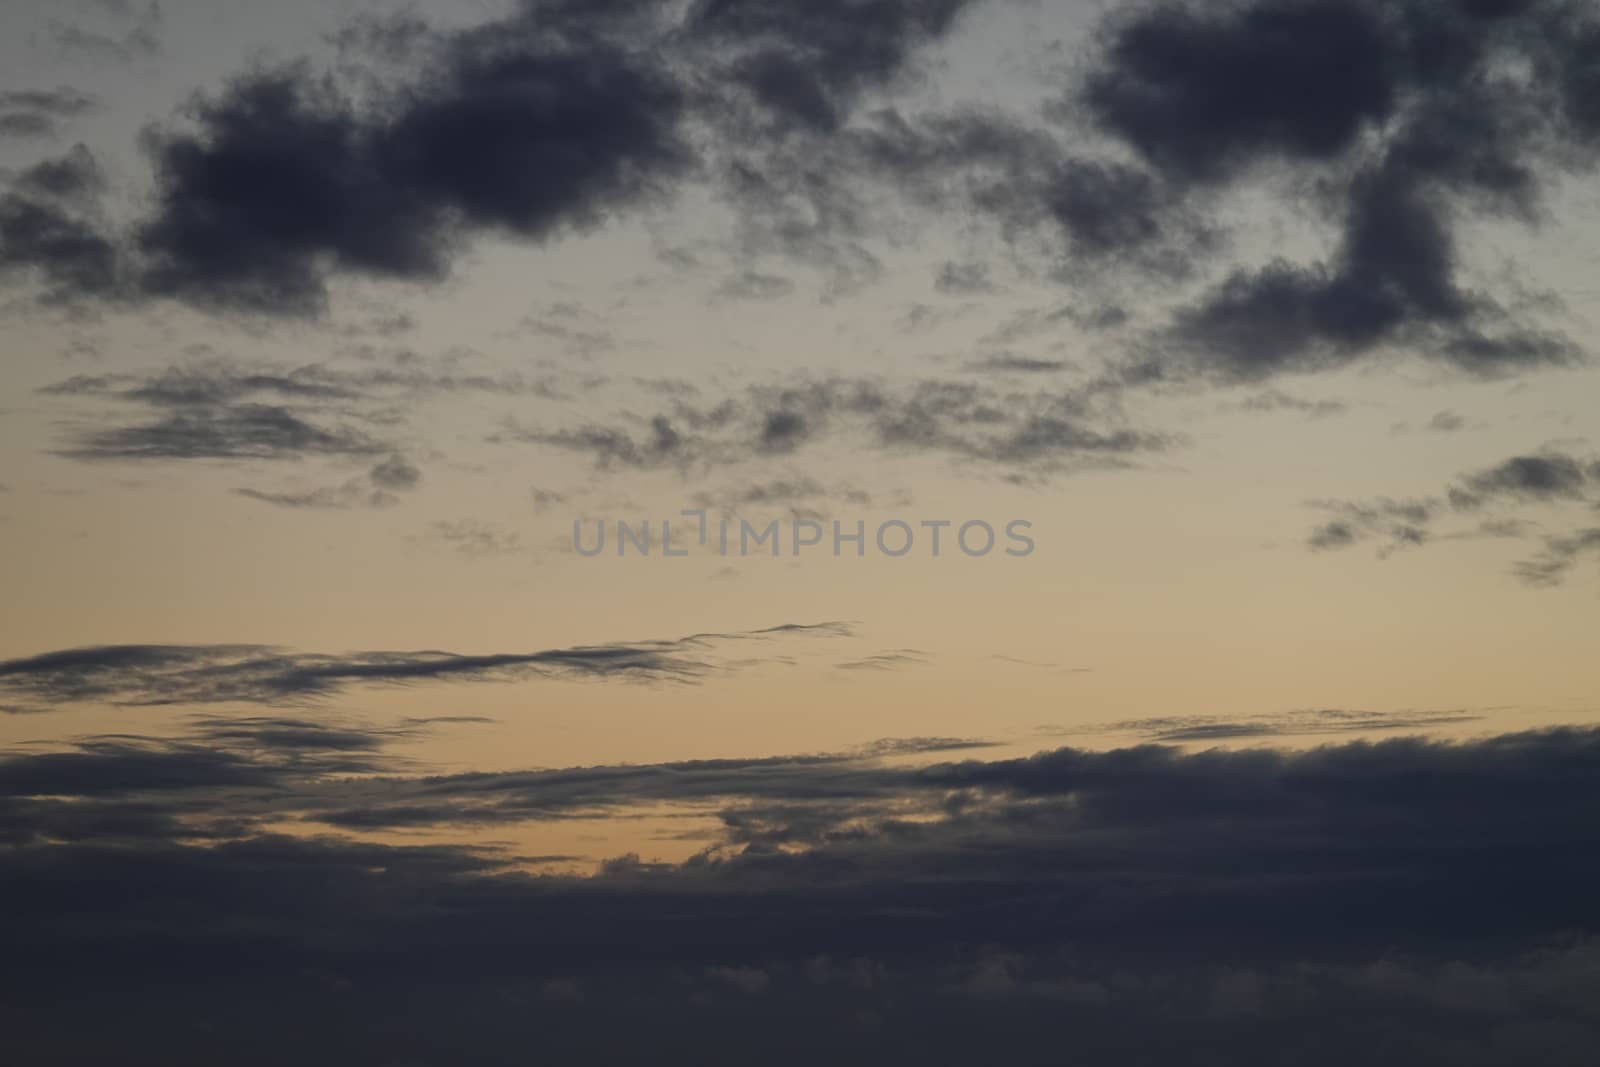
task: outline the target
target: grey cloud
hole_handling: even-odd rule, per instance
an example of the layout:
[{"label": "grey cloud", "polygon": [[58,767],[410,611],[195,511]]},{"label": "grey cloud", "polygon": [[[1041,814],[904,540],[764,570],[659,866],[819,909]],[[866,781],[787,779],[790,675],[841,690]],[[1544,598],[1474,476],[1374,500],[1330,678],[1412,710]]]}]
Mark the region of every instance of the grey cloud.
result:
[{"label": "grey cloud", "polygon": [[986,294],[996,291],[996,286],[991,279],[989,265],[982,262],[960,263],[947,260],[938,270],[935,281],[935,288],[942,293],[959,295]]},{"label": "grey cloud", "polygon": [[1343,401],[1329,399],[1319,400],[1308,400],[1277,389],[1269,389],[1251,395],[1238,404],[1239,409],[1247,412],[1266,413],[1289,411],[1303,414],[1310,418],[1323,418],[1345,413],[1349,408]]},{"label": "grey cloud", "polygon": [[299,491],[276,492],[247,488],[234,489],[235,494],[260,502],[290,509],[325,510],[375,509],[391,507],[399,503],[397,496],[360,479],[354,479],[338,486]]},{"label": "grey cloud", "polygon": [[1073,369],[1072,365],[1063,361],[1039,359],[1021,356],[1005,355],[996,355],[972,362],[968,366],[971,370],[1018,374],[1045,374],[1062,372]]},{"label": "grey cloud", "polygon": [[912,649],[902,649],[877,654],[860,659],[835,664],[838,670],[875,672],[882,671],[890,671],[922,665],[929,661],[925,653]]},{"label": "grey cloud", "polygon": [[751,509],[784,509],[797,518],[817,519],[824,516],[827,511],[842,506],[862,508],[871,507],[875,501],[871,493],[848,483],[825,484],[810,476],[798,476],[732,485],[721,489],[697,492],[692,501],[698,506],[730,514],[739,514]]},{"label": "grey cloud", "polygon": [[0,275],[23,275],[37,280],[49,302],[70,302],[85,296],[98,297],[112,295],[121,283],[117,250],[101,221],[95,201],[103,183],[97,162],[81,145],[65,155],[37,163],[14,176],[0,198]]},{"label": "grey cloud", "polygon": [[[506,395],[563,396],[553,379],[531,379],[516,375],[477,375],[376,367],[351,370],[316,364],[279,368],[246,368],[224,360],[210,360],[138,375],[79,375],[40,389],[41,395],[86,403],[94,399],[151,410],[154,417],[134,422],[119,410],[96,418],[97,427],[77,430],[60,453],[78,460],[290,459],[313,456],[382,457],[368,475],[374,489],[386,493],[415,488],[422,475],[409,461],[394,453],[395,443],[375,437],[363,424],[392,422],[387,413],[397,399],[414,401],[466,392]],[[351,495],[342,489],[321,494],[324,505]]]},{"label": "grey cloud", "polygon": [[158,0],[151,0],[142,6],[112,1],[99,4],[111,25],[94,27],[51,20],[50,31],[56,45],[63,52],[80,54],[89,59],[103,61],[108,59],[125,62],[157,56],[162,51],[161,32],[163,25],[162,9]]},{"label": "grey cloud", "polygon": [[1282,714],[1231,717],[1175,716],[1131,720],[1106,726],[1109,731],[1135,733],[1160,743],[1200,743],[1253,738],[1310,736],[1423,730],[1482,720],[1483,714],[1464,710],[1381,712],[1325,708],[1299,710]]},{"label": "grey cloud", "polygon": [[404,491],[416,488],[421,480],[421,471],[404,457],[399,455],[392,455],[371,469],[369,476],[372,483],[377,487],[388,490]]},{"label": "grey cloud", "polygon": [[[1462,475],[1440,495],[1408,500],[1322,501],[1316,504],[1336,516],[1313,531],[1307,545],[1314,550],[1342,549],[1367,540],[1378,540],[1381,554],[1434,541],[1481,537],[1523,539],[1535,534],[1540,524],[1507,509],[1600,506],[1600,464],[1554,449],[1513,457],[1492,467]],[[1513,574],[1532,585],[1558,585],[1591,548],[1590,530],[1577,529],[1566,533],[1544,535],[1542,554],[1517,565]],[[1450,519],[1455,523],[1440,529]]]},{"label": "grey cloud", "polygon": [[0,691],[37,707],[102,704],[137,707],[218,703],[295,704],[332,699],[351,687],[449,681],[501,682],[548,677],[692,682],[720,672],[718,649],[725,645],[803,635],[837,636],[848,631],[838,623],[738,633],[697,635],[671,640],[489,655],[465,655],[436,651],[403,652],[373,651],[339,655],[306,653],[256,646],[110,646],[65,650],[0,663]]},{"label": "grey cloud", "polygon": [[214,459],[280,459],[319,456],[371,455],[386,451],[386,446],[357,430],[315,425],[281,405],[239,404],[225,407],[170,414],[152,422],[84,432],[62,454],[70,458],[96,461]]},{"label": "grey cloud", "polygon": [[1592,485],[1589,472],[1581,462],[1571,456],[1553,452],[1547,454],[1515,457],[1496,467],[1470,476],[1464,481],[1465,489],[1476,498],[1505,497],[1532,500],[1568,500],[1581,498]]},{"label": "grey cloud", "polygon": [[56,136],[63,124],[92,110],[99,103],[95,97],[72,88],[62,87],[50,90],[12,90],[0,92],[0,137],[7,136],[25,138]]},{"label": "grey cloud", "polygon": [[857,440],[886,453],[930,453],[959,461],[1000,466],[1025,476],[1046,475],[1078,465],[1130,462],[1171,445],[1165,436],[1128,428],[1109,397],[1093,390],[1050,392],[1010,392],[963,380],[926,380],[897,386],[871,379],[821,379],[783,386],[755,385],[710,407],[680,402],[664,413],[630,419],[635,425],[593,425],[572,429],[546,429],[514,424],[491,440],[534,444],[590,454],[601,468],[702,469],[791,455],[828,442]]},{"label": "grey cloud", "polygon": [[1513,571],[1519,579],[1531,585],[1546,587],[1561,584],[1585,556],[1600,555],[1600,528],[1585,528],[1566,535],[1548,537],[1538,555],[1517,565]]},{"label": "grey cloud", "polygon": [[515,531],[502,529],[491,524],[471,519],[437,521],[430,530],[431,537],[451,548],[461,556],[476,559],[519,554],[526,550],[520,535]]},{"label": "grey cloud", "polygon": [[786,277],[748,271],[731,278],[718,288],[716,297],[727,300],[767,301],[780,299],[791,294],[795,287],[793,282]]}]

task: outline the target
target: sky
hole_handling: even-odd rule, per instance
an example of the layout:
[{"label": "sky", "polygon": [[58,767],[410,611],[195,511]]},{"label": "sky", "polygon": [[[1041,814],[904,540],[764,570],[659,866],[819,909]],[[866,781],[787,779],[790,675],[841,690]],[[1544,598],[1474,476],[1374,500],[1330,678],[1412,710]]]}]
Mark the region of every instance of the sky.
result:
[{"label": "sky", "polygon": [[818,0],[8,1],[0,19],[0,931],[0,1027],[27,1064],[687,1062],[1347,1063],[1592,1063],[1600,1046],[1600,941],[1593,940],[1600,785],[1600,452],[1593,324],[1600,311],[1600,11],[1572,0]]}]

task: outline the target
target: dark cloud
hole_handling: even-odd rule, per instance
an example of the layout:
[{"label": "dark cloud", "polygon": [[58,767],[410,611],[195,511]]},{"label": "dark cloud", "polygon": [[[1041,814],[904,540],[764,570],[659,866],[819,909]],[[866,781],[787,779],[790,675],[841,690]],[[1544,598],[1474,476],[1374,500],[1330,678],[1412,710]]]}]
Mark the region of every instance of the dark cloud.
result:
[{"label": "dark cloud", "polygon": [[[1381,554],[1434,541],[1481,537],[1523,539],[1532,536],[1541,526],[1526,516],[1536,507],[1544,511],[1563,506],[1600,506],[1600,464],[1552,448],[1541,452],[1513,457],[1490,468],[1463,475],[1438,496],[1404,500],[1383,498],[1367,501],[1320,501],[1316,505],[1336,515],[1311,533],[1307,544],[1314,550],[1342,549],[1363,541],[1377,540]],[[1513,573],[1531,585],[1558,585],[1592,546],[1591,531],[1580,529],[1563,534],[1544,534],[1541,555],[1517,565]]]},{"label": "dark cloud", "polygon": [[387,447],[356,430],[315,425],[282,406],[259,404],[240,404],[170,414],[152,422],[85,432],[62,454],[70,458],[85,460],[278,459],[318,456],[369,455],[385,451]]},{"label": "dark cloud", "polygon": [[[1445,744],[1406,739],[1305,751],[1057,750],[1026,759],[891,766],[859,756],[724,761],[361,783],[293,763],[296,752],[366,757],[360,739],[323,744],[293,720],[248,722],[238,737],[102,744],[0,759],[5,955],[0,965],[11,1047],[64,1062],[102,1062],[134,1047],[158,1049],[162,1062],[278,1062],[311,1038],[349,1063],[522,1061],[534,1044],[548,1055],[620,1062],[883,1062],[909,1053],[927,1063],[971,1062],[1003,1032],[1013,1063],[1058,1063],[1065,1024],[1078,1062],[1280,1062],[1288,1048],[1304,1063],[1584,1064],[1596,1046],[1592,817],[1600,744],[1593,730],[1564,730]],[[533,819],[600,806],[710,805],[722,827],[705,851],[682,865],[619,856],[590,876],[527,872],[553,859],[477,848],[275,833],[273,819],[318,808],[355,788],[349,815],[413,803],[512,803]],[[101,1021],[96,1027],[62,1027],[66,1004]],[[230,822],[214,804],[235,797]]]},{"label": "dark cloud", "polygon": [[797,476],[733,485],[720,489],[697,492],[692,499],[696,506],[732,515],[767,509],[784,509],[794,518],[817,520],[839,507],[867,508],[873,506],[874,498],[868,491],[847,483],[826,484],[808,476]]},{"label": "dark cloud", "polygon": [[1112,17],[1097,64],[1081,88],[1085,105],[1097,126],[1137,149],[1154,167],[1184,183],[1215,182],[1261,159],[1332,159],[1348,149],[1362,130],[1393,112],[1398,95],[1391,32],[1376,6],[1318,0],[1269,2],[1196,6],[1168,3],[1135,8],[1129,17]]},{"label": "dark cloud", "polygon": [[234,489],[236,494],[259,502],[290,509],[326,510],[377,509],[392,507],[399,503],[399,497],[382,487],[370,478],[354,478],[336,486],[328,486],[307,490],[271,491],[248,488]]},{"label": "dark cloud", "polygon": [[[1108,268],[1126,268],[1173,277],[1188,275],[1196,256],[1216,250],[1217,230],[1172,187],[1147,169],[1124,162],[1090,158],[1075,152],[1059,131],[1028,124],[1006,115],[970,109],[912,116],[886,109],[851,131],[817,164],[846,170],[854,180],[881,182],[901,200],[944,211],[972,213],[995,224],[1018,252],[1044,254],[1060,277],[1079,282],[1092,281]],[[854,227],[871,225],[870,216],[836,211]],[[789,168],[809,175],[804,162],[788,160]],[[959,277],[940,275],[959,286]]]},{"label": "dark cloud", "polygon": [[[395,450],[396,445],[373,434],[394,432],[394,404],[466,392],[547,397],[562,395],[552,380],[375,367],[352,370],[317,364],[288,368],[248,367],[213,359],[140,375],[79,375],[43,388],[40,395],[87,404],[94,399],[148,410],[150,417],[131,420],[123,410],[97,412],[93,427],[76,430],[60,453],[79,460],[241,460],[322,457],[381,457],[363,480],[379,504],[420,483],[421,472]],[[245,494],[277,503],[327,507],[360,506],[362,484],[288,494],[249,490]]]},{"label": "dark cloud", "polygon": [[1175,716],[1131,720],[1106,726],[1108,731],[1134,733],[1162,743],[1195,743],[1269,737],[1300,737],[1330,734],[1365,734],[1374,732],[1422,730],[1482,720],[1482,714],[1465,711],[1417,711],[1388,713],[1356,710],[1319,708],[1300,710],[1284,714],[1233,717]]},{"label": "dark cloud", "polygon": [[827,442],[849,441],[890,454],[932,454],[964,462],[999,466],[1019,476],[1042,476],[1079,466],[1127,463],[1170,446],[1166,437],[1129,428],[1112,399],[1091,390],[1009,391],[967,381],[931,379],[899,385],[868,379],[832,378],[780,386],[760,385],[709,406],[679,401],[668,411],[611,426],[592,425],[575,429],[551,429],[514,425],[492,438],[592,454],[600,468],[699,469],[794,455]]},{"label": "dark cloud", "polygon": [[391,455],[390,457],[373,467],[369,473],[370,480],[377,487],[388,490],[403,491],[414,489],[421,483],[421,471],[404,457],[399,455]]},{"label": "dark cloud", "polygon": [[1600,529],[1591,527],[1575,531],[1571,534],[1547,537],[1538,555],[1515,566],[1514,573],[1519,579],[1531,585],[1544,587],[1560,585],[1584,557],[1600,555]]},{"label": "dark cloud", "polygon": [[[380,455],[392,448],[328,405],[356,400],[360,394],[339,380],[324,377],[314,368],[282,374],[242,372],[219,366],[171,369],[145,378],[77,376],[41,390],[44,395],[74,398],[106,397],[124,405],[135,405],[152,410],[152,416],[131,421],[120,411],[74,433],[61,455],[86,461],[279,460],[315,457],[360,457]],[[351,500],[348,491],[332,490],[303,499],[305,506],[334,506],[338,499]],[[266,499],[275,495],[249,490],[247,494]],[[292,503],[286,496],[271,502]]]},{"label": "dark cloud", "polygon": [[922,665],[928,662],[927,654],[914,649],[900,649],[836,664],[837,669],[851,671],[892,671]]},{"label": "dark cloud", "polygon": [[159,0],[152,0],[141,6],[119,0],[107,0],[97,5],[103,17],[91,25],[51,20],[50,31],[57,48],[66,53],[80,55],[90,60],[102,62],[109,60],[124,62],[158,56],[162,50],[161,33],[164,21]]},{"label": "dark cloud", "polygon": [[[1108,290],[1126,270],[1172,280],[1196,276],[1226,250],[1228,196],[1270,197],[1327,222],[1335,238],[1325,261],[1237,264],[1196,298],[1181,297],[1169,322],[1119,373],[1124,385],[1169,380],[1247,380],[1337,367],[1379,351],[1416,352],[1484,377],[1580,361],[1581,346],[1468,279],[1461,248],[1475,219],[1540,220],[1555,180],[1591,162],[1600,144],[1586,44],[1600,39],[1600,21],[1581,3],[1499,5],[1433,0],[1238,0],[1205,6],[1170,0],[1109,14],[1044,118],[964,105],[919,110],[889,94],[913,82],[922,58],[964,21],[968,0],[830,0],[799,15],[770,0],[703,0],[683,7],[638,1],[580,8],[561,0],[526,0],[509,14],[469,29],[436,30],[414,19],[360,22],[337,37],[348,62],[369,75],[356,83],[297,64],[253,72],[196,101],[186,117],[148,132],[156,203],[126,242],[32,218],[13,224],[99,264],[90,273],[40,265],[57,293],[167,295],[214,309],[313,315],[326,305],[329,283],[343,274],[432,282],[446,275],[466,243],[488,233],[542,243],[669,197],[686,181],[706,182],[736,217],[742,253],[783,255],[824,272],[824,300],[855,290],[885,269],[872,244],[928,208],[992,224],[1022,256],[1044,255],[1052,276]],[[787,292],[785,275],[745,265],[722,295],[771,299]],[[988,264],[950,261],[936,281],[947,293],[990,290]],[[1122,325],[1121,312],[1074,321],[1080,330]],[[555,323],[578,346],[612,341]],[[28,262],[59,263],[63,255],[38,252]]]},{"label": "dark cloud", "polygon": [[0,197],[0,275],[20,275],[34,279],[41,285],[45,299],[52,302],[113,295],[120,284],[118,253],[100,218],[95,198],[104,184],[97,162],[81,145],[64,156],[35,164],[16,174]]},{"label": "dark cloud", "polygon": [[417,51],[427,66],[381,101],[358,102],[302,66],[256,73],[197,103],[191,124],[152,132],[148,141],[156,170],[159,207],[139,233],[147,290],[207,305],[269,313],[314,313],[323,309],[329,276],[341,272],[426,281],[446,275],[457,245],[474,232],[502,232],[535,242],[594,226],[612,212],[655,197],[691,160],[679,129],[684,100],[677,82],[645,47],[607,37],[605,19],[586,20],[566,4],[532,4],[503,21],[456,33],[429,35]]},{"label": "dark cloud", "polygon": [[751,110],[768,132],[831,131],[841,126],[865,91],[882,86],[903,74],[916,50],[946,35],[972,0],[823,0],[800,10],[779,0],[700,0],[691,6],[684,30],[697,48],[714,58],[731,85],[733,98]]},{"label": "dark cloud", "polygon": [[0,136],[27,138],[56,136],[63,124],[92,110],[99,103],[95,97],[75,89],[63,87],[51,90],[15,90],[0,92]]},{"label": "dark cloud", "polygon": [[686,177],[707,173],[690,121],[718,130],[717,155],[790,129],[833,129],[868,91],[888,85],[909,68],[914,53],[948,32],[967,0],[876,0],[812,5],[801,19],[785,5],[757,0],[706,0],[681,11],[654,1],[579,6],[563,0],[523,0],[510,15],[462,30],[436,30],[412,18],[359,21],[336,37],[347,64],[370,73],[359,89],[302,63],[254,70],[193,101],[184,117],[146,130],[145,145],[154,169],[154,207],[119,244],[127,281],[118,294],[170,297],[218,311],[312,316],[326,308],[330,282],[343,274],[429,283],[444,278],[464,244],[478,235],[499,233],[537,244],[592,229],[618,213],[666,200]]},{"label": "dark cloud", "polygon": [[1019,374],[1044,374],[1057,373],[1073,369],[1071,365],[1063,361],[1047,360],[1011,355],[996,355],[972,362],[968,365],[970,369],[980,371]]},{"label": "dark cloud", "polygon": [[1212,187],[1263,167],[1298,170],[1322,185],[1340,240],[1332,259],[1310,266],[1279,260],[1259,269],[1236,269],[1221,285],[1178,314],[1164,344],[1173,350],[1153,357],[1169,373],[1240,380],[1341,365],[1387,345],[1409,345],[1468,373],[1492,375],[1574,362],[1581,354],[1576,343],[1519,319],[1492,297],[1462,285],[1459,228],[1469,217],[1537,217],[1546,185],[1567,167],[1572,152],[1591,153],[1593,136],[1550,99],[1552,83],[1584,62],[1573,46],[1594,22],[1579,6],[1534,4],[1493,19],[1467,5],[1420,2],[1396,5],[1254,0],[1204,8],[1173,2],[1144,7],[1116,23],[1082,90],[1083,105],[1100,129],[1132,146],[1167,181],[1184,190]]},{"label": "dark cloud", "polygon": [[1249,396],[1238,404],[1239,409],[1247,412],[1264,413],[1288,411],[1303,414],[1309,418],[1323,418],[1345,413],[1349,407],[1342,401],[1329,399],[1319,400],[1310,400],[1290,394],[1278,389],[1268,389]]},{"label": "dark cloud", "polygon": [[[1584,464],[1569,455],[1553,453],[1515,457],[1496,467],[1470,476],[1464,482],[1465,489],[1476,500],[1497,497],[1507,497],[1530,500],[1580,499],[1591,486],[1591,478]],[[1457,496],[1456,501],[1465,505],[1468,498]]]},{"label": "dark cloud", "polygon": [[294,652],[260,646],[112,646],[65,650],[0,663],[0,691],[40,707],[98,703],[131,706],[195,705],[211,703],[294,704],[322,700],[362,685],[400,685],[447,681],[503,682],[538,677],[631,679],[641,681],[694,681],[721,671],[716,650],[725,644],[802,635],[838,636],[849,631],[840,624],[783,627],[745,633],[703,634],[671,640],[492,655],[463,655],[437,651],[403,652],[375,651],[333,655]]}]

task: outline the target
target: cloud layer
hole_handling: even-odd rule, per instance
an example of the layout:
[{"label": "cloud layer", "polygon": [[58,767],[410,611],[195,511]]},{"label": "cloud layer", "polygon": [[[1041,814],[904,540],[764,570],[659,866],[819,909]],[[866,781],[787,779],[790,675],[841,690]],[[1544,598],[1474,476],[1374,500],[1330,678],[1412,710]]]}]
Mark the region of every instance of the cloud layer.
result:
[{"label": "cloud layer", "polygon": [[[718,649],[737,642],[770,642],[798,636],[845,636],[850,630],[844,623],[795,624],[741,633],[691,635],[677,639],[487,655],[463,655],[439,651],[366,651],[339,655],[304,653],[260,646],[117,645],[64,650],[0,662],[0,693],[23,703],[5,708],[16,714],[82,704],[145,706],[224,704],[293,705],[323,700],[354,686],[403,685],[449,681],[503,682],[531,678],[611,678],[645,682],[692,682],[731,668]],[[746,666],[758,661],[745,657],[739,662]]]},{"label": "cloud layer", "polygon": [[[714,1062],[760,1053],[774,1062],[808,1062],[817,1053],[803,1036],[774,1044],[770,1033],[806,1018],[846,1062],[867,1062],[893,1044],[934,1063],[964,1062],[974,1032],[1003,1038],[1018,1062],[1054,1062],[1061,1025],[1070,1023],[1078,1061],[1111,1064],[1204,1048],[1241,1063],[1277,1063],[1288,1046],[1309,1064],[1338,1064],[1376,1040],[1409,1063],[1498,1063],[1515,1054],[1575,1065],[1595,1041],[1592,811],[1600,744],[1592,730],[1523,734],[1452,745],[1407,740],[1296,752],[1054,751],[1026,759],[885,765],[873,753],[429,778],[348,779],[378,768],[395,736],[276,718],[200,722],[180,740],[90,739],[67,751],[16,754],[0,762],[7,954],[1,968],[15,1047],[83,1058],[127,1040],[185,1064],[254,1032],[243,1062],[268,1062],[311,1040],[353,1063],[390,1063],[403,1042],[419,1062],[515,1063],[532,1041],[549,1055],[603,1054],[609,1063],[689,1056],[715,1028]],[[276,832],[287,819],[344,827],[555,819],[665,805],[697,808],[719,820],[696,859],[674,866],[617,858],[591,876],[523,873],[563,859],[488,849]],[[63,1035],[53,1026],[66,989],[108,1025]],[[178,1025],[199,1011],[212,1028]],[[929,755],[956,742],[921,741]],[[397,1016],[396,997],[419,1007]]]}]

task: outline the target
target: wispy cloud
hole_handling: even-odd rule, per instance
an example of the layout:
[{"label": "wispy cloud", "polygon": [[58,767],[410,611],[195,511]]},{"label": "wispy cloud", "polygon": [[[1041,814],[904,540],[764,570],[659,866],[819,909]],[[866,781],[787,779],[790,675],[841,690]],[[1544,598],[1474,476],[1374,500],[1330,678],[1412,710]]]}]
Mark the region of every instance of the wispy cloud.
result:
[{"label": "wispy cloud", "polygon": [[74,649],[0,662],[0,691],[26,703],[12,710],[39,710],[79,704],[138,706],[221,704],[227,703],[293,705],[326,700],[356,686],[421,684],[427,682],[504,682],[538,678],[591,679],[692,683],[734,668],[719,652],[729,646],[804,636],[845,637],[851,630],[842,623],[786,626],[741,633],[705,633],[675,639],[489,655],[466,655],[435,651],[409,652],[301,653],[259,646],[120,645]]}]

